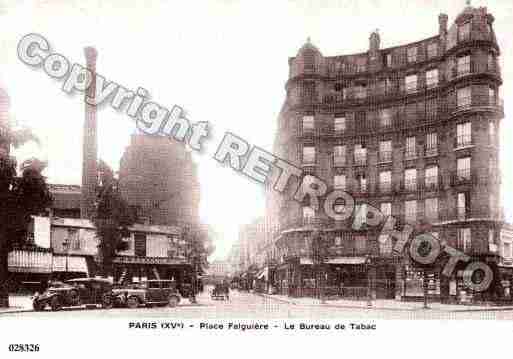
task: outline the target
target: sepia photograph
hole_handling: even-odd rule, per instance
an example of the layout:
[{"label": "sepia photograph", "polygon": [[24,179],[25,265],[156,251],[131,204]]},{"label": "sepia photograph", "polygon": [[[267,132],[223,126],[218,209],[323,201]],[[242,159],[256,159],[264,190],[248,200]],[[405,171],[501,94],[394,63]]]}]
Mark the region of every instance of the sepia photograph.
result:
[{"label": "sepia photograph", "polygon": [[[0,0],[0,305],[0,356],[15,357],[26,351],[46,357],[123,355],[129,357],[150,354],[146,346],[171,355],[221,355],[253,357],[271,356],[314,357],[334,355],[342,345],[346,356],[434,357],[436,349],[460,356],[508,355],[513,322],[513,167],[507,156],[513,152],[513,126],[508,123],[513,82],[513,3],[509,0],[291,0],[269,1],[229,0],[182,1],[150,0]],[[404,337],[400,352],[390,345]],[[489,341],[500,343],[492,348],[478,344]]]}]

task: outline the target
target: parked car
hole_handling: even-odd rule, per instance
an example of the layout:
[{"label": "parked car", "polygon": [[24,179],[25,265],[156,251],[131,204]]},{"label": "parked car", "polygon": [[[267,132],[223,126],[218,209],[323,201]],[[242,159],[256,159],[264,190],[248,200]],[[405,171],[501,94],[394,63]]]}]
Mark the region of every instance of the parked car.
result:
[{"label": "parked car", "polygon": [[136,308],[140,306],[162,306],[169,305],[170,307],[174,307],[178,305],[182,297],[176,287],[176,282],[172,280],[149,280],[134,284],[127,286],[113,289],[114,298],[114,305],[131,308]]},{"label": "parked car", "polygon": [[90,278],[79,278],[61,282],[54,282],[41,294],[36,294],[33,298],[33,308],[37,311],[43,311],[48,305],[54,312],[64,307],[89,306],[96,306],[100,305],[104,308],[112,308],[114,298],[112,290],[112,284],[108,279]]}]

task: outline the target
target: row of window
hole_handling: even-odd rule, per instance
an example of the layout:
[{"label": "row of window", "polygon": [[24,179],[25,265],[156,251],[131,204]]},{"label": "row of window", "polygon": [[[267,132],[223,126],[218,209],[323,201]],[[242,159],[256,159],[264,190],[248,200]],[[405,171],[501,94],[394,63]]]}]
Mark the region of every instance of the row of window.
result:
[{"label": "row of window", "polygon": [[[417,222],[420,210],[419,203],[424,204],[424,218],[432,222],[440,220],[440,209],[439,198],[435,197],[431,197],[423,200],[410,200],[404,201],[404,208],[403,212],[405,221],[410,223]],[[456,218],[463,220],[467,218],[470,213],[470,196],[468,192],[457,192]],[[363,224],[367,222],[369,210],[367,204],[358,204],[355,210],[355,214],[354,223]],[[304,206],[302,209],[302,216],[305,221],[314,220],[316,217],[316,211],[310,206]],[[381,202],[379,209],[385,218],[392,215],[392,202]],[[345,209],[344,204],[335,204],[334,207],[335,212],[342,213]],[[490,202],[494,197],[490,196]]]},{"label": "row of window", "polygon": [[[387,78],[379,81],[376,85],[369,85],[365,82],[361,82],[355,85],[350,87],[338,83],[334,85],[334,90],[337,92],[341,92],[342,100],[346,100],[350,98],[360,99],[364,99],[372,94],[381,95],[394,92],[394,84],[392,80]],[[462,76],[472,72],[471,63],[471,55],[465,55],[457,58],[455,66],[455,76]],[[404,77],[403,83],[406,93],[416,93],[420,88],[419,83],[420,75],[418,74],[409,74]],[[426,88],[433,88],[438,86],[440,82],[440,72],[436,67],[425,71],[425,84]],[[488,61],[488,69],[495,69],[496,60],[494,55],[490,53]]]},{"label": "row of window", "polygon": [[[472,145],[472,131],[471,122],[467,122],[456,125],[456,137],[455,148],[457,149]],[[383,140],[379,142],[378,162],[383,163],[392,161],[392,155],[393,145],[392,140]],[[335,145],[333,148],[333,166],[337,167],[346,166],[347,152],[347,145]],[[438,136],[436,132],[426,133],[425,156],[433,156],[438,154]],[[316,147],[312,144],[304,144],[302,151],[302,162],[305,167],[316,164]],[[405,144],[404,155],[406,160],[410,159],[414,159],[418,156],[416,136],[410,136],[405,138]],[[366,165],[367,161],[367,149],[364,143],[359,143],[354,145],[354,165]],[[496,135],[495,123],[490,120],[488,134],[490,143],[494,143]]]},{"label": "row of window", "polygon": [[[439,110],[439,104],[437,99],[431,99],[425,102],[424,101],[411,103],[397,107],[390,107],[377,110],[363,111],[357,112],[354,122],[355,127],[359,129],[364,129],[368,127],[368,121],[377,120],[381,128],[388,128],[392,126],[392,122],[395,116],[403,115],[406,120],[413,120],[424,115],[428,118],[435,118]],[[469,86],[456,89],[456,103],[457,109],[464,109],[472,106],[472,87]],[[337,115],[333,118],[333,128],[336,133],[344,133],[348,127],[348,118],[354,116],[350,113]],[[305,134],[315,130],[315,117],[312,115],[302,117],[302,129]],[[498,101],[497,89],[489,86],[487,103],[490,105],[497,105]]]}]

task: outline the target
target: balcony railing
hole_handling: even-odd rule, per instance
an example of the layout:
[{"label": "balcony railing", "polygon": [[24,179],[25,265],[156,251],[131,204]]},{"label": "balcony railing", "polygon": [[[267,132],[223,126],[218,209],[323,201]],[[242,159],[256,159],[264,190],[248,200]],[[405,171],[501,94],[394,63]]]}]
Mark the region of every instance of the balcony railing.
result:
[{"label": "balcony railing", "polygon": [[438,154],[438,148],[436,147],[427,147],[426,146],[424,155],[427,157],[433,156],[437,156]]},{"label": "balcony railing", "polygon": [[333,159],[333,165],[339,167],[346,166],[346,157],[344,156],[334,156]]},{"label": "balcony railing", "polygon": [[472,171],[469,169],[460,169],[462,170],[458,170],[452,174],[452,179],[453,185],[468,183],[470,183],[475,176],[472,176]]},{"label": "balcony railing", "polygon": [[403,181],[403,189],[407,192],[413,192],[417,190],[418,188],[416,179],[408,179]]},{"label": "balcony railing", "polygon": [[407,148],[406,150],[405,148],[404,156],[405,160],[408,160],[417,158],[417,152],[415,148]]},{"label": "balcony railing", "polygon": [[354,165],[357,166],[365,166],[367,161],[367,156],[365,155],[356,155],[355,153],[354,160]]},{"label": "balcony railing", "polygon": [[383,163],[384,162],[391,162],[392,160],[392,151],[380,151],[379,154],[379,162]]},{"label": "balcony railing", "polygon": [[425,177],[425,181],[424,188],[426,191],[435,191],[439,189],[439,177],[437,176],[427,176],[429,177]]},{"label": "balcony railing", "polygon": [[391,182],[387,181],[388,182],[380,182],[379,185],[379,192],[382,194],[387,194],[391,193],[392,190],[392,186]]},{"label": "balcony railing", "polygon": [[472,138],[470,134],[466,135],[461,135],[456,137],[455,146],[455,148],[470,146],[474,143],[472,143]]}]

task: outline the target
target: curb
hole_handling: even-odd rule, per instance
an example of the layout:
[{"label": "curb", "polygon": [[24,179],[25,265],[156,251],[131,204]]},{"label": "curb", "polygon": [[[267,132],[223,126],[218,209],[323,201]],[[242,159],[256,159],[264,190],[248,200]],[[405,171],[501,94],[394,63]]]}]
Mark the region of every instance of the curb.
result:
[{"label": "curb", "polygon": [[4,314],[19,313],[29,312],[33,312],[33,309],[21,308],[17,309],[7,310],[0,310],[0,315]]},{"label": "curb", "polygon": [[[319,306],[323,307],[340,308],[354,309],[365,310],[376,310],[399,311],[422,311],[426,309],[422,308],[401,308],[381,307],[369,306],[371,307],[360,306],[344,305],[340,305],[325,303],[321,303],[317,304],[305,304],[306,306],[315,307]],[[446,312],[482,312],[505,311],[509,311],[513,310],[513,307],[491,307],[493,308],[459,309],[454,309],[432,308],[426,310],[429,311],[436,310]],[[259,293],[253,293],[259,296],[280,302],[293,305],[299,305],[298,303],[291,300],[285,300],[280,298],[276,298],[270,295]]]}]

